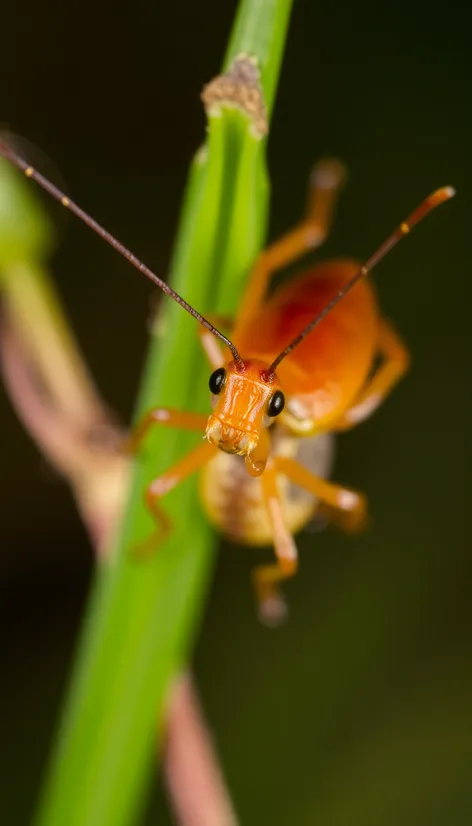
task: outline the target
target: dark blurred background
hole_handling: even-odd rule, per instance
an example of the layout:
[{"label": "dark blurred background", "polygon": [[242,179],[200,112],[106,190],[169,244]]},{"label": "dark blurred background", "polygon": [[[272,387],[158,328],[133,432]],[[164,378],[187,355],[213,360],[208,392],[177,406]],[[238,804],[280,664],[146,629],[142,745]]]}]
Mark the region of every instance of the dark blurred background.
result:
[{"label": "dark blurred background", "polygon": [[[469,259],[472,116],[470,97],[470,11],[458,3],[427,4],[417,0],[393,3],[296,1],[269,146],[272,183],[271,238],[297,219],[303,210],[308,169],[326,151],[342,157],[352,170],[333,233],[321,255],[367,256],[420,199],[441,184],[455,184],[458,197],[429,218],[379,269],[375,277],[384,311],[394,319],[414,355],[411,373],[372,420],[339,439],[335,479],[367,492],[373,516],[371,530],[354,540],[333,529],[300,537],[301,573],[287,588],[292,611],[288,625],[272,633],[256,623],[249,584],[249,568],[266,554],[223,546],[196,656],[195,668],[201,695],[244,826],[346,826],[469,825],[472,817],[472,656],[470,652],[472,567],[469,516],[472,335],[469,331],[472,292]],[[99,0],[72,5],[28,0],[2,8],[0,120],[39,148],[53,161],[74,197],[160,273],[167,271],[188,163],[203,137],[204,120],[198,92],[220,68],[236,2],[118,4]],[[93,556],[67,489],[39,457],[0,387],[0,635],[1,678],[0,823],[21,826],[28,821],[43,768],[92,573]],[[93,234],[52,208],[62,241],[52,264],[57,283],[87,357],[105,397],[128,421],[143,362],[152,290]],[[171,823],[163,790],[157,790],[149,822]]]}]

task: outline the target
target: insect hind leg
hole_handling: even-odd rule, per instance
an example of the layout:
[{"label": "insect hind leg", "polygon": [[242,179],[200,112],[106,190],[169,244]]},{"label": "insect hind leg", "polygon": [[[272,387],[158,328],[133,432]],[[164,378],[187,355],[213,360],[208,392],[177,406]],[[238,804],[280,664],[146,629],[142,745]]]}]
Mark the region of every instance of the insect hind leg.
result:
[{"label": "insect hind leg", "polygon": [[237,339],[239,330],[243,329],[258,313],[271,279],[277,272],[310,251],[320,247],[330,231],[334,210],[339,193],[346,177],[346,171],[342,163],[335,159],[327,158],[319,162],[311,172],[307,209],[305,218],[261,253],[255,264],[245,292],[234,335]]}]

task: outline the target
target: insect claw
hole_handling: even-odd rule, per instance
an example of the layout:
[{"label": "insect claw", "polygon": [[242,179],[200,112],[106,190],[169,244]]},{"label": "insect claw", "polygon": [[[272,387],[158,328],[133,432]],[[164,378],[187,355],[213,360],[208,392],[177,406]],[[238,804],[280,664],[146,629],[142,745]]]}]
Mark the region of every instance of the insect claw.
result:
[{"label": "insect claw", "polygon": [[348,176],[347,169],[342,162],[335,158],[325,158],[318,162],[313,168],[310,175],[310,183],[312,187],[316,187],[324,189],[336,189],[342,185],[346,180]]},{"label": "insect claw", "polygon": [[268,627],[277,627],[284,623],[288,615],[288,607],[283,597],[278,593],[274,593],[264,599],[259,604],[259,618],[262,624]]}]

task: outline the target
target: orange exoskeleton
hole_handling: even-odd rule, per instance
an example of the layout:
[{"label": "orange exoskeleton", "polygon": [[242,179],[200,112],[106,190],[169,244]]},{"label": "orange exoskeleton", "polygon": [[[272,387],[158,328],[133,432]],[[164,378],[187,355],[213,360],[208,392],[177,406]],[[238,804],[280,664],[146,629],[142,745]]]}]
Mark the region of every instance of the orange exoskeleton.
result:
[{"label": "orange exoskeleton", "polygon": [[[297,552],[293,535],[311,519],[319,502],[348,530],[362,527],[367,512],[364,495],[326,480],[330,470],[333,435],[364,420],[379,406],[408,367],[408,352],[390,323],[381,315],[367,275],[389,250],[429,212],[455,194],[451,187],[441,188],[425,199],[362,266],[352,260],[337,260],[321,263],[267,295],[271,276],[306,253],[320,246],[328,233],[337,195],[345,174],[340,162],[328,159],[318,164],[312,175],[307,215],[297,226],[261,253],[252,270],[236,321],[204,318],[88,215],[1,141],[0,152],[113,246],[152,281],[198,320],[202,344],[213,371],[209,380],[213,409],[209,416],[165,408],[151,409],[136,429],[132,441],[137,448],[151,426],[160,425],[205,433],[204,441],[151,484],[145,494],[150,509],[163,531],[172,527],[159,500],[192,472],[200,471],[202,502],[208,516],[226,535],[247,544],[273,544],[277,562],[254,569],[254,585],[262,619],[272,624],[282,618],[286,609],[278,585],[297,571]],[[217,327],[231,327],[231,340]],[[219,339],[227,352],[219,348]]]}]

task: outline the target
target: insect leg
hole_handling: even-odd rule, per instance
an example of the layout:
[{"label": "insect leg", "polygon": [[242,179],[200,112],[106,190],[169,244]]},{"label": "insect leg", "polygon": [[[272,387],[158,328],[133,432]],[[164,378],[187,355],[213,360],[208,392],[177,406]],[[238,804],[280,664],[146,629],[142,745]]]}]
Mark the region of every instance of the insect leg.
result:
[{"label": "insect leg", "polygon": [[146,503],[158,526],[158,530],[143,544],[139,546],[138,551],[140,555],[144,552],[152,550],[160,542],[172,531],[173,525],[170,517],[160,505],[161,498],[179,484],[186,478],[203,467],[217,451],[218,447],[205,441],[186,455],[160,476],[151,482],[146,491]]},{"label": "insect leg", "polygon": [[[151,428],[157,425],[201,432],[206,430],[207,416],[201,414],[183,411],[179,411],[163,407],[152,409],[146,414],[125,443],[125,450],[132,453],[136,453],[147,435]],[[146,492],[146,499],[149,509],[162,530],[138,547],[137,551],[140,556],[167,536],[172,529],[172,520],[160,506],[158,500],[159,496],[153,495],[154,487],[158,490],[158,484],[161,479],[167,479],[173,471],[176,484],[187,475],[192,472],[192,463],[191,458],[194,454],[188,454],[180,463],[172,468],[162,477],[153,481]],[[211,447],[208,442],[196,449],[200,451],[202,447]],[[186,473],[187,465],[190,469]]]},{"label": "insect leg", "polygon": [[133,431],[132,435],[128,438],[125,445],[125,449],[132,453],[137,452],[142,442],[152,428],[156,425],[178,429],[182,429],[192,431],[205,432],[208,419],[208,415],[184,411],[179,411],[174,409],[163,407],[151,409],[142,419]]},{"label": "insect leg", "polygon": [[306,217],[291,230],[261,253],[256,262],[243,298],[241,310],[238,316],[234,337],[238,339],[238,329],[245,326],[257,313],[262,302],[271,278],[275,273],[307,252],[321,246],[330,230],[335,205],[339,191],[346,176],[345,169],[339,161],[332,159],[324,159],[316,165],[310,177],[310,187]]},{"label": "insect leg", "polygon": [[340,522],[343,528],[349,532],[356,532],[364,528],[367,520],[367,503],[365,497],[361,494],[316,476],[294,459],[283,457],[274,457],[273,462],[276,470],[284,475],[293,483],[312,493],[319,500],[337,513],[336,520]]},{"label": "insect leg", "polygon": [[409,353],[391,324],[383,318],[380,323],[378,343],[378,350],[383,359],[382,363],[359,396],[355,403],[334,426],[334,430],[346,430],[367,419],[379,406],[408,369],[409,363]]},{"label": "insect leg", "polygon": [[277,558],[277,563],[259,566],[253,571],[253,579],[261,620],[268,625],[276,625],[284,619],[287,610],[285,602],[280,592],[279,583],[295,574],[298,566],[297,550],[293,537],[286,527],[282,512],[280,499],[277,487],[277,472],[274,467],[268,467],[261,477],[262,491],[273,533],[274,547]]}]

